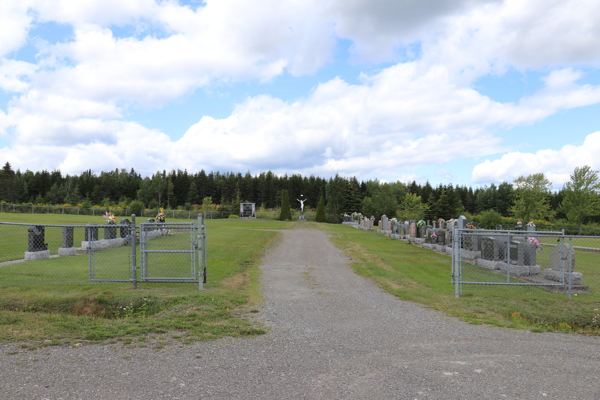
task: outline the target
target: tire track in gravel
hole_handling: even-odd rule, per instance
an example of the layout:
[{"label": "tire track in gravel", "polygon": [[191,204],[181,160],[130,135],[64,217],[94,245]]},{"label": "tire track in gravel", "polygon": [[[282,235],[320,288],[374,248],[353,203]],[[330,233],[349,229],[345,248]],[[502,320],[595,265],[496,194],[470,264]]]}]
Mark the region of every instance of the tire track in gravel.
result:
[{"label": "tire track in gravel", "polygon": [[170,346],[157,353],[145,348],[125,350],[120,346],[86,346],[74,349],[61,347],[6,356],[8,345],[4,347],[0,365],[2,398],[97,399],[507,399],[600,399],[600,341],[595,337],[550,333],[540,334],[467,324],[384,293],[370,281],[354,274],[346,257],[328,241],[327,234],[319,230],[282,230],[283,240],[264,256],[262,280],[265,302],[258,316],[270,329],[269,333],[253,339],[225,339],[185,346]]}]

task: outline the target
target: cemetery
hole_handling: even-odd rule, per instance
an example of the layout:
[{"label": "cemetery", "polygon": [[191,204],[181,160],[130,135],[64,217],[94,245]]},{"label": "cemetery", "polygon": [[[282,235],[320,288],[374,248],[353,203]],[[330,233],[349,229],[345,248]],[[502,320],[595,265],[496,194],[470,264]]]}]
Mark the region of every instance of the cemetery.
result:
[{"label": "cemetery", "polygon": [[[586,293],[588,289],[584,284],[583,273],[576,271],[577,252],[584,250],[568,243],[566,237],[562,245],[555,242],[562,236],[560,232],[550,232],[536,231],[536,224],[530,223],[525,226],[521,223],[516,224],[513,230],[505,230],[499,225],[496,230],[478,229],[463,216],[456,219],[432,221],[414,220],[399,221],[395,218],[389,219],[385,214],[376,223],[374,217],[366,217],[358,213],[344,216],[344,224],[362,230],[375,231],[390,238],[399,240],[452,257],[453,253],[453,235],[461,229],[459,248],[459,258],[461,263],[469,264],[488,271],[511,278],[517,278],[519,282],[553,285],[557,284],[572,285],[573,290],[579,293]],[[540,237],[551,239],[556,243],[540,244]],[[594,251],[596,249],[584,249]]]}]

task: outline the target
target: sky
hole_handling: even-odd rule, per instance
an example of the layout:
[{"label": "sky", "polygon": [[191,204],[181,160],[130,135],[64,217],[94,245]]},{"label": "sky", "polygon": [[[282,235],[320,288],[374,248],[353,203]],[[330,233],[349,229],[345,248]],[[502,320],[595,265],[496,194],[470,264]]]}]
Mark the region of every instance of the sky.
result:
[{"label": "sky", "polygon": [[162,170],[211,171],[315,175],[327,178],[336,174],[357,179],[479,186],[512,181],[522,175],[542,172],[559,190],[576,167],[586,165],[600,171],[600,2],[591,0],[260,0],[157,1],[153,0],[1,0],[0,5],[0,163],[10,162],[15,170],[59,170],[64,174],[134,168],[145,177]]}]

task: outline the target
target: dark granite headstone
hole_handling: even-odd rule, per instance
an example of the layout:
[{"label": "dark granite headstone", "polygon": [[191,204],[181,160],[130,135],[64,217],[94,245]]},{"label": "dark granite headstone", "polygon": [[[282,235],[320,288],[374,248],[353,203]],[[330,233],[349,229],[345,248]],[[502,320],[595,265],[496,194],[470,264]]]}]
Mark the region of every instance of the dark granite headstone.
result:
[{"label": "dark granite headstone", "polygon": [[130,234],[130,229],[129,225],[131,225],[131,221],[128,219],[120,219],[119,224],[121,225],[125,225],[127,226],[122,226],[119,228],[120,232],[120,237],[123,238],[128,237]]},{"label": "dark granite headstone", "polygon": [[49,249],[47,243],[44,243],[45,237],[45,228],[42,226],[29,226],[28,229],[28,252],[32,252],[45,251]]},{"label": "dark granite headstone", "polygon": [[69,248],[73,247],[74,229],[73,227],[63,227],[62,230],[61,244],[61,248]]},{"label": "dark granite headstone", "polygon": [[92,226],[96,224],[93,224],[90,223],[86,225],[84,233],[84,240],[87,241],[97,241],[98,239],[98,228]]}]

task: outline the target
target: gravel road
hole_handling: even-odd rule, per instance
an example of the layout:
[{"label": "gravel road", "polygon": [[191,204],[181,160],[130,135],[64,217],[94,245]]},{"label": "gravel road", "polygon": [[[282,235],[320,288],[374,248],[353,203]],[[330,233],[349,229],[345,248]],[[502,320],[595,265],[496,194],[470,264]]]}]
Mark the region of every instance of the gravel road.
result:
[{"label": "gravel road", "polygon": [[370,399],[600,399],[600,338],[565,334],[535,333],[468,324],[386,294],[369,281],[353,273],[346,258],[328,240],[324,232],[312,230],[282,231],[283,240],[264,257],[262,281],[266,303],[257,316],[270,328],[270,333],[252,339],[226,339],[190,345],[171,345],[159,352],[146,348],[127,349],[120,345],[93,345],[76,348],[48,348],[8,355],[16,345],[4,345],[0,357],[0,398],[6,399]]}]

